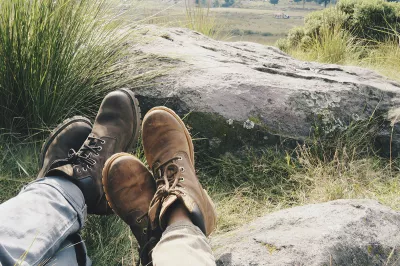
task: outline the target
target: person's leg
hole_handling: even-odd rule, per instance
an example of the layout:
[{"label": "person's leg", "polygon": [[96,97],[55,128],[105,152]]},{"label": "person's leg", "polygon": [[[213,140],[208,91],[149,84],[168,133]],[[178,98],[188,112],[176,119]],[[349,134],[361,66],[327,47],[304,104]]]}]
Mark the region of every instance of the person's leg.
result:
[{"label": "person's leg", "polygon": [[187,210],[179,203],[171,207],[170,212],[167,216],[168,224],[166,230],[164,231],[160,241],[152,251],[153,266],[168,266],[173,265],[178,266],[182,265],[201,266],[215,266],[216,264],[208,239],[199,228],[192,223]]},{"label": "person's leg", "polygon": [[[212,201],[197,179],[194,167],[194,152],[191,137],[184,124],[173,111],[164,107],[158,107],[149,111],[143,120],[142,130],[144,151],[148,164],[152,168],[155,181],[151,178],[151,174],[141,162],[135,156],[124,154],[116,154],[107,161],[104,168],[102,181],[107,200],[114,212],[122,218],[130,227],[140,245],[140,258],[142,265],[156,265],[160,266],[179,265],[199,265],[206,266],[215,264],[210,246],[206,237],[215,229],[216,215]],[[160,240],[161,231],[164,231],[163,235]]]},{"label": "person's leg", "polygon": [[201,185],[196,175],[194,156],[194,149],[191,137],[184,123],[172,110],[165,107],[156,107],[149,111],[144,118],[142,127],[144,152],[149,165],[153,170],[154,177],[157,183],[157,190],[149,208],[149,218],[152,228],[160,228],[163,232],[162,238],[152,252],[153,266],[185,265],[204,266],[215,265],[215,261],[207,238],[216,227],[216,215],[213,202]]},{"label": "person's leg", "polygon": [[7,201],[0,205],[0,261],[3,266],[12,265],[38,265],[50,259],[56,252],[67,238],[69,236],[79,231],[84,225],[86,214],[86,207],[83,195],[79,188],[71,182],[63,178],[57,177],[48,177],[31,183],[24,187],[19,195]]},{"label": "person's leg", "polygon": [[86,211],[93,214],[113,214],[106,201],[101,181],[103,167],[105,162],[113,153],[126,151],[134,146],[138,139],[140,128],[140,108],[133,92],[126,89],[122,89],[110,93],[104,98],[99,110],[92,129],[90,121],[85,118],[77,117],[66,120],[55,129],[50,135],[43,146],[40,158],[42,169],[38,176],[38,180],[26,186],[18,196],[0,205],[0,258],[3,265],[14,265],[15,261],[20,265],[36,265],[51,258],[65,241],[68,236],[72,235],[82,228],[85,220]]},{"label": "person's leg", "polygon": [[75,234],[69,236],[55,253],[51,259],[46,265],[53,266],[53,265],[60,266],[91,266],[92,264],[91,260],[87,255],[86,247],[80,235],[79,234]]},{"label": "person's leg", "polygon": [[[41,169],[36,180],[23,188],[20,194],[0,205],[0,265],[36,265],[51,258],[55,254],[59,254],[60,246],[64,249],[68,244],[68,238],[73,236],[84,224],[86,214],[84,197],[77,186],[64,178],[56,177],[44,178],[53,162],[67,157],[70,149],[76,150],[80,148],[92,129],[90,120],[79,115],[65,120],[53,130],[43,144],[39,159]],[[85,248],[81,247],[77,254],[85,253]]]}]

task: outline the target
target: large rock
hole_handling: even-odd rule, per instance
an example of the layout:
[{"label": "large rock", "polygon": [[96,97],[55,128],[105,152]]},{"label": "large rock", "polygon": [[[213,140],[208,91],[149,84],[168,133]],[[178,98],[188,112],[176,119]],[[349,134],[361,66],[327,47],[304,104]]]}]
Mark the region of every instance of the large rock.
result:
[{"label": "large rock", "polygon": [[[395,118],[399,113],[396,108],[400,106],[400,85],[369,70],[353,67],[347,67],[299,61],[292,58],[276,48],[248,42],[224,42],[213,40],[196,32],[179,28],[161,28],[154,26],[138,26],[138,43],[134,45],[133,51],[144,56],[151,65],[167,72],[151,87],[137,89],[145,110],[155,105],[164,104],[174,109],[180,114],[184,115],[190,112],[188,122],[200,136],[206,138],[207,146],[223,151],[236,148],[244,143],[259,146],[285,142],[293,146],[296,141],[306,139],[316,124],[327,132],[337,129],[344,129],[350,120],[365,120],[380,115],[386,116],[389,110]],[[378,143],[388,155],[391,128],[387,122],[378,137]],[[400,149],[400,128],[395,126],[392,149],[394,156]]]},{"label": "large rock", "polygon": [[212,244],[215,251],[218,266],[236,266],[247,265],[255,266],[270,265],[279,266],[284,265],[303,266],[338,266],[400,265],[400,214],[372,200],[338,200],[331,202],[292,208],[267,215],[235,231],[212,238]]}]

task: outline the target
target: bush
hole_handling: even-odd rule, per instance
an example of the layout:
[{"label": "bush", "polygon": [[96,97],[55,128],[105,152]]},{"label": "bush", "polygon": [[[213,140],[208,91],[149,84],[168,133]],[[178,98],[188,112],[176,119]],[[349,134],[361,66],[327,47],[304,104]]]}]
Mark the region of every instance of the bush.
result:
[{"label": "bush", "polygon": [[304,29],[303,27],[296,27],[292,29],[289,32],[287,39],[289,47],[289,48],[293,48],[298,46],[300,43],[305,34]]},{"label": "bush", "polygon": [[280,39],[276,42],[276,46],[281,50],[285,52],[289,52],[290,51],[289,42],[287,39]]},{"label": "bush", "polygon": [[339,27],[349,32],[355,38],[362,41],[366,44],[372,44],[384,41],[388,38],[388,33],[400,29],[400,5],[393,3],[389,3],[383,0],[341,0],[336,6],[309,14],[305,19],[305,27],[296,28],[289,32],[287,39],[289,48],[297,48],[304,43],[300,42],[304,36],[315,37],[320,35],[321,27],[327,27],[331,29]]},{"label": "bush", "polygon": [[0,67],[0,127],[3,132],[10,133],[14,136],[23,136],[36,134],[44,128],[55,124],[67,117],[77,114],[92,114],[98,107],[100,101],[105,92],[125,84],[128,79],[124,78],[123,71],[130,67],[122,59],[126,56],[125,41],[129,31],[122,31],[114,20],[112,23],[105,17],[103,0],[82,0],[78,1],[60,0],[18,0],[12,1],[0,0],[0,55],[3,63]]},{"label": "bush", "polygon": [[348,23],[345,25],[347,29],[352,31],[353,35],[358,38],[373,41],[384,41],[387,37],[387,28],[399,28],[400,24],[400,6],[395,3],[391,3],[381,0],[361,0],[363,1],[350,0],[346,1],[342,1],[338,4],[338,8],[349,16]]}]

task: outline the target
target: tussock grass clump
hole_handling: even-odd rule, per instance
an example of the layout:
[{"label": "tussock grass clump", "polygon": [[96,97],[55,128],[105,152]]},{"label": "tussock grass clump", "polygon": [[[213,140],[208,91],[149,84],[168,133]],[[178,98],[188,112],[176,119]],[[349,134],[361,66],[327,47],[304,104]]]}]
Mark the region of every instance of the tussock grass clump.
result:
[{"label": "tussock grass clump", "polygon": [[64,118],[77,114],[92,114],[97,108],[102,96],[111,89],[116,88],[126,83],[128,79],[124,74],[130,68],[124,59],[127,52],[125,48],[126,39],[130,31],[121,29],[117,23],[108,19],[104,7],[104,0],[84,0],[80,1],[58,0],[34,0],[30,1],[20,0],[11,1],[0,0],[0,57],[2,61],[0,68],[0,127],[2,131],[15,136],[20,136],[36,134],[48,125],[52,126]]},{"label": "tussock grass clump", "polygon": [[325,26],[320,28],[319,34],[311,37],[304,36],[301,41],[301,49],[295,49],[290,53],[294,56],[303,60],[337,64],[344,64],[358,59],[359,49],[359,44],[355,38],[351,36],[351,34],[343,29],[341,25],[336,25],[332,27]]},{"label": "tussock grass clump", "polygon": [[201,4],[196,5],[186,0],[186,18],[183,22],[181,26],[196,31],[214,39],[222,39],[226,40],[230,37],[230,33],[225,24],[218,20],[217,21],[217,17],[210,12],[210,7],[206,7],[199,5]]}]

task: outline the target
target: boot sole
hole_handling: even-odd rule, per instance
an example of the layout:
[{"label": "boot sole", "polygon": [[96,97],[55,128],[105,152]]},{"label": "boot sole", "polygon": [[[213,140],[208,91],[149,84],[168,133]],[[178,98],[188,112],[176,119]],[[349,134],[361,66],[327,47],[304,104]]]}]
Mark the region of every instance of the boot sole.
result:
[{"label": "boot sole", "polygon": [[131,100],[132,105],[132,109],[133,115],[136,119],[134,119],[135,123],[133,130],[133,135],[126,148],[124,151],[128,151],[132,150],[135,146],[138,140],[140,134],[142,121],[141,118],[141,109],[139,105],[139,102],[132,91],[128,89],[123,88],[118,90],[127,94]]},{"label": "boot sole", "polygon": [[109,197],[108,186],[107,187],[108,181],[108,174],[112,164],[113,164],[115,160],[121,157],[126,156],[134,156],[130,154],[122,152],[123,153],[118,153],[111,156],[105,163],[104,167],[102,171],[102,184],[107,203],[108,203],[110,207],[116,215],[117,215],[121,217],[123,216],[117,211],[117,209],[113,203],[111,197]]},{"label": "boot sole", "polygon": [[59,134],[67,127],[73,123],[78,122],[82,122],[87,124],[91,127],[92,127],[92,123],[91,122],[88,118],[81,116],[74,116],[74,117],[66,119],[61,123],[54,129],[52,130],[50,134],[42,145],[41,149],[40,158],[40,168],[42,168],[44,164],[44,160],[46,152],[50,145]]},{"label": "boot sole", "polygon": [[151,109],[148,113],[148,115],[151,111],[160,110],[165,111],[174,116],[176,120],[180,123],[184,131],[188,144],[189,144],[190,158],[192,162],[193,166],[194,166],[195,163],[194,158],[194,148],[191,136],[184,123],[180,117],[171,109],[166,107],[160,106],[159,107],[155,107]]}]

